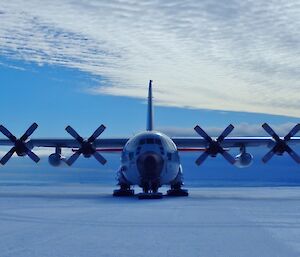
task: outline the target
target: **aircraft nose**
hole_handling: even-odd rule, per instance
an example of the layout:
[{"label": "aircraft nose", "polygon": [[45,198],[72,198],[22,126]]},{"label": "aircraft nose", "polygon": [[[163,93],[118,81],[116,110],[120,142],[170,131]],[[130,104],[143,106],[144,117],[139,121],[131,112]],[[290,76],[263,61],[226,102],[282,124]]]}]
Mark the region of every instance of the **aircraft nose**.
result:
[{"label": "aircraft nose", "polygon": [[142,154],[137,160],[137,166],[140,174],[143,180],[149,180],[153,181],[154,180],[158,180],[162,171],[164,162],[162,156],[154,152],[149,152]]}]

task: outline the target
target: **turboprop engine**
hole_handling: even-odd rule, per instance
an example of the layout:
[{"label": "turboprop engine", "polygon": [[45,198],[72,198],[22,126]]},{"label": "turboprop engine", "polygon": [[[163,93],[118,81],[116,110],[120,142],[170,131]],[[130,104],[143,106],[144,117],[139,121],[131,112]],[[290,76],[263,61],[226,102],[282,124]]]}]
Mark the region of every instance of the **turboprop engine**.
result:
[{"label": "turboprop engine", "polygon": [[58,153],[55,153],[51,154],[48,158],[49,164],[56,167],[60,166],[65,163],[66,159],[65,157]]},{"label": "turboprop engine", "polygon": [[253,162],[253,156],[249,153],[246,152],[245,147],[241,147],[240,152],[235,158],[236,162],[234,164],[236,167],[241,168],[245,168],[251,166]]}]

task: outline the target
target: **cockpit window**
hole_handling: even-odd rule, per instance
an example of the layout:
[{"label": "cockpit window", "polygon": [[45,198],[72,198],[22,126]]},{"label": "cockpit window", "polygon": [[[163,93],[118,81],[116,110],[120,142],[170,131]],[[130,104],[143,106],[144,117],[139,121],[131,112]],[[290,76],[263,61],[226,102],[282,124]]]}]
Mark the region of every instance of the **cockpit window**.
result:
[{"label": "cockpit window", "polygon": [[146,138],[142,139],[139,141],[139,145],[148,144],[156,144],[161,146],[162,144],[161,140],[157,138],[147,138],[145,139]]},{"label": "cockpit window", "polygon": [[156,140],[155,138],[155,143],[159,145],[163,145],[162,144],[161,140],[157,138]]},{"label": "cockpit window", "polygon": [[154,144],[154,140],[155,142],[154,138],[147,138],[146,142],[148,143],[146,144]]}]

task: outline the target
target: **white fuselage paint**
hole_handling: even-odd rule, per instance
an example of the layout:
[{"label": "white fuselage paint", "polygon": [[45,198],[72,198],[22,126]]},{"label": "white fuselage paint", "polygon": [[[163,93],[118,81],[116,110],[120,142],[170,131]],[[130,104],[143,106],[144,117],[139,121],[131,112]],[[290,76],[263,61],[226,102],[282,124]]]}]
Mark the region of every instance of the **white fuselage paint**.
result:
[{"label": "white fuselage paint", "polygon": [[175,183],[176,181],[181,182],[182,167],[181,166],[177,148],[174,142],[167,136],[159,132],[153,131],[147,131],[138,134],[130,139],[126,144],[123,149],[121,160],[121,166],[119,172],[118,171],[119,177],[123,175],[127,182],[131,185],[141,185],[141,174],[137,164],[137,160],[141,155],[149,153],[154,153],[163,158],[163,167],[159,176],[160,186],[165,185],[169,185]]}]

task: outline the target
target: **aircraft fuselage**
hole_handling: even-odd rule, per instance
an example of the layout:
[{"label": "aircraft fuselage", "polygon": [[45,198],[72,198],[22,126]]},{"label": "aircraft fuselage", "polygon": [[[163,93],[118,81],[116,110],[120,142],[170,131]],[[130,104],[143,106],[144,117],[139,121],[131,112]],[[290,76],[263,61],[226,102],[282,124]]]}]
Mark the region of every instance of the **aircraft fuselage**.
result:
[{"label": "aircraft fuselage", "polygon": [[182,182],[181,181],[181,177],[182,169],[178,152],[176,145],[168,136],[156,131],[148,131],[137,134],[129,140],[124,147],[121,157],[121,165],[118,174],[118,180],[131,185],[138,185],[144,188],[155,189],[163,185],[170,185]]}]

